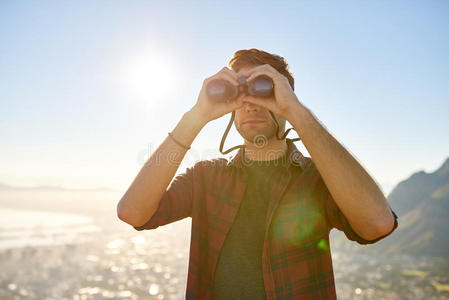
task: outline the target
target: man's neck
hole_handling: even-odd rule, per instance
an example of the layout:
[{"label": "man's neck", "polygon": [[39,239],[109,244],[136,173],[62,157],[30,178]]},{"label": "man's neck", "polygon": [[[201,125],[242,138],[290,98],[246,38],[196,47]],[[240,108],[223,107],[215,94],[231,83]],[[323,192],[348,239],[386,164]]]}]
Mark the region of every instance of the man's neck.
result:
[{"label": "man's neck", "polygon": [[287,140],[278,140],[274,138],[267,141],[265,145],[261,146],[258,146],[245,140],[245,146],[246,144],[245,153],[245,159],[256,161],[265,161],[272,160],[276,159],[285,155],[288,147],[286,141]]}]

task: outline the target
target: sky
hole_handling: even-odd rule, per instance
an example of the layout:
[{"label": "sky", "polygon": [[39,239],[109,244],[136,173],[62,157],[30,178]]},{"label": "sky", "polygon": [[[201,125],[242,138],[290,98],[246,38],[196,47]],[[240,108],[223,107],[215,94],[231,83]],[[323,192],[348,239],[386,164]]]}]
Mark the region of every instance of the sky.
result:
[{"label": "sky", "polygon": [[[399,182],[418,171],[434,172],[449,156],[449,56],[449,1],[124,1],[3,1],[0,5],[0,183],[27,187],[44,185],[72,188],[94,188],[103,187],[126,191],[145,161],[196,101],[204,79],[213,75],[226,65],[234,52],[240,49],[256,48],[285,57],[295,77],[295,93],[337,140],[351,152],[387,193]],[[196,161],[221,156],[217,147],[231,115],[226,115],[207,124],[194,141],[178,172],[182,172]],[[242,139],[233,127],[228,137],[225,148],[240,144]],[[305,147],[297,141],[298,148],[307,155]]]}]

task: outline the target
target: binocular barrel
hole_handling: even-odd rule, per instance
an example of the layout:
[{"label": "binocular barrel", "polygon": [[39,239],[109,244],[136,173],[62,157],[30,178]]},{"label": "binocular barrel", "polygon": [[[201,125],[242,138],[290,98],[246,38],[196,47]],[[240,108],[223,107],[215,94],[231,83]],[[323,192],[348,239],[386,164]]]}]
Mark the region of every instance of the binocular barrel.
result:
[{"label": "binocular barrel", "polygon": [[260,75],[255,78],[250,82],[248,83],[243,75],[241,75],[238,80],[240,84],[239,86],[235,86],[226,80],[220,79],[216,79],[212,80],[207,84],[206,89],[207,94],[209,98],[214,101],[223,101],[232,100],[238,97],[240,93],[244,93],[248,94],[252,96],[261,97],[269,97],[273,96],[273,91],[274,87],[272,79],[266,75]]}]

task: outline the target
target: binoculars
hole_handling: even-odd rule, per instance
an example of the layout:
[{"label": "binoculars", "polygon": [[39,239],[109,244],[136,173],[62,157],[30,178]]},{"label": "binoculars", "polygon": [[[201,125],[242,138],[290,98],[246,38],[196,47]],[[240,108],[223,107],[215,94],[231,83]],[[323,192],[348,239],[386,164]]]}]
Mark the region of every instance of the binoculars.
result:
[{"label": "binoculars", "polygon": [[252,96],[263,97],[269,97],[273,96],[274,85],[272,80],[269,76],[265,75],[260,75],[254,78],[252,81],[248,83],[245,76],[241,75],[238,78],[239,86],[235,86],[226,80],[220,79],[216,79],[212,80],[207,84],[206,88],[206,92],[209,98],[214,101],[228,101],[233,100],[239,96],[239,94],[244,93]]}]

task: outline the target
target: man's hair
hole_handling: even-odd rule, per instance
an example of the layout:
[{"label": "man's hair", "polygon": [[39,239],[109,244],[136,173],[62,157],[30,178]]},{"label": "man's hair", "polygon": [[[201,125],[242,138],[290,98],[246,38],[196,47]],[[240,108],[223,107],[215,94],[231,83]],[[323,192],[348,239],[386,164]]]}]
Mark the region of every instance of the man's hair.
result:
[{"label": "man's hair", "polygon": [[257,65],[270,64],[274,68],[280,73],[284,75],[288,80],[293,90],[294,90],[294,78],[285,58],[278,55],[269,53],[255,48],[246,50],[246,49],[236,51],[228,63],[228,66],[236,72],[238,72],[241,68],[249,66]]}]

